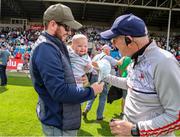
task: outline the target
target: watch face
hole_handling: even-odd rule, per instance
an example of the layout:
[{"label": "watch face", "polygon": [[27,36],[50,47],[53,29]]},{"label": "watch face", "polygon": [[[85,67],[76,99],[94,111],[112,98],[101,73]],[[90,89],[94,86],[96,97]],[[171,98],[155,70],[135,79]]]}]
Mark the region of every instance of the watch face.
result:
[{"label": "watch face", "polygon": [[131,130],[132,137],[133,136],[139,136],[139,133],[136,127],[133,127]]}]

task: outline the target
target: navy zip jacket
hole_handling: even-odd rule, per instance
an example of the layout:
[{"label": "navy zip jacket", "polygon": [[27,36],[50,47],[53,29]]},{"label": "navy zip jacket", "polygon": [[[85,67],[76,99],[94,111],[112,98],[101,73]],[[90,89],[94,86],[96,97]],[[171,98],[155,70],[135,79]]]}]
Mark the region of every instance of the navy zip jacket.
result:
[{"label": "navy zip jacket", "polygon": [[[70,61],[68,53],[67,48],[60,40],[55,37],[50,35],[47,33],[43,33],[44,38],[53,43],[59,48],[61,52],[58,51],[56,47],[49,43],[38,38],[39,42],[34,43],[35,48],[32,53],[30,70],[33,81],[34,87],[39,96],[39,101],[37,107],[37,111],[38,117],[41,121],[43,123],[47,125],[54,126],[58,128],[67,130],[68,129],[74,129],[74,127],[71,128],[71,123],[67,123],[80,118],[82,114],[77,114],[73,113],[78,107],[71,108],[75,103],[80,107],[80,103],[94,98],[94,92],[91,87],[85,88],[77,88],[72,71],[72,69],[70,66]],[[69,114],[63,114],[64,109],[72,109],[70,110],[66,110]],[[63,128],[63,125],[69,124],[69,126]],[[63,123],[63,119],[67,119],[66,123]],[[67,115],[73,115],[67,118]]]}]

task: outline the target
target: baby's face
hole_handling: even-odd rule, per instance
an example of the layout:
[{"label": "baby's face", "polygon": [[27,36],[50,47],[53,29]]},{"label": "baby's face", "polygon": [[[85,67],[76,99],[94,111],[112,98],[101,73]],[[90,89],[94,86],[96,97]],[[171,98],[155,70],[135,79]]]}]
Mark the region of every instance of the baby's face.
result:
[{"label": "baby's face", "polygon": [[72,44],[72,47],[76,54],[80,55],[81,56],[87,54],[88,50],[88,43],[87,39],[83,38],[75,40]]}]

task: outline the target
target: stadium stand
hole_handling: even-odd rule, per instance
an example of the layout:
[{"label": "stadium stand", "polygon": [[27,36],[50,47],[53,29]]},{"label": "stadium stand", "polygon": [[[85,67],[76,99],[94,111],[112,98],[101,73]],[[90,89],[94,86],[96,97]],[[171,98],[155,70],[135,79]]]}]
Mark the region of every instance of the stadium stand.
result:
[{"label": "stadium stand", "polygon": [[[0,8],[1,12],[0,17],[0,45],[4,44],[11,53],[12,58],[17,59],[21,59],[24,64],[24,69],[28,69],[29,54],[31,50],[33,44],[42,30],[43,30],[42,16],[44,11],[49,5],[60,2],[70,7],[76,19],[80,21],[85,26],[77,32],[72,33],[82,33],[88,36],[89,42],[89,53],[92,53],[92,56],[101,50],[101,46],[110,42],[100,40],[99,33],[109,27],[114,19],[121,14],[130,13],[130,12],[144,19],[150,31],[150,36],[156,39],[159,46],[168,50],[174,54],[179,61],[180,59],[180,1],[178,0],[138,0],[129,0],[131,1],[122,0],[59,0],[0,0]],[[71,38],[68,39],[67,43],[70,43]],[[172,33],[168,34],[167,30]]]}]

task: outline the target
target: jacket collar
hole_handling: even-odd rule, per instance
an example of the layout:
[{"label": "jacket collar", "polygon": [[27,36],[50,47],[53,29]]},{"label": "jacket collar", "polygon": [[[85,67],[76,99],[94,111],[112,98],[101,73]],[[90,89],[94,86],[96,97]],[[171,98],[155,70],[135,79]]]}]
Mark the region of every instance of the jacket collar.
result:
[{"label": "jacket collar", "polygon": [[143,54],[146,49],[152,42],[152,40],[150,40],[149,43],[148,43],[143,47],[139,50],[133,54],[131,58],[135,61],[134,62],[133,69],[135,66],[136,64],[137,66],[138,62],[138,58],[143,55]]},{"label": "jacket collar", "polygon": [[46,31],[42,32],[41,35],[45,36],[47,38],[58,46],[59,47],[62,43],[64,46],[64,43],[56,37],[47,33]]},{"label": "jacket collar", "polygon": [[45,36],[47,38],[52,42],[56,44],[63,54],[66,55],[66,56],[70,62],[68,51],[67,48],[67,47],[60,39],[47,33],[46,31],[42,32],[41,35]]}]

